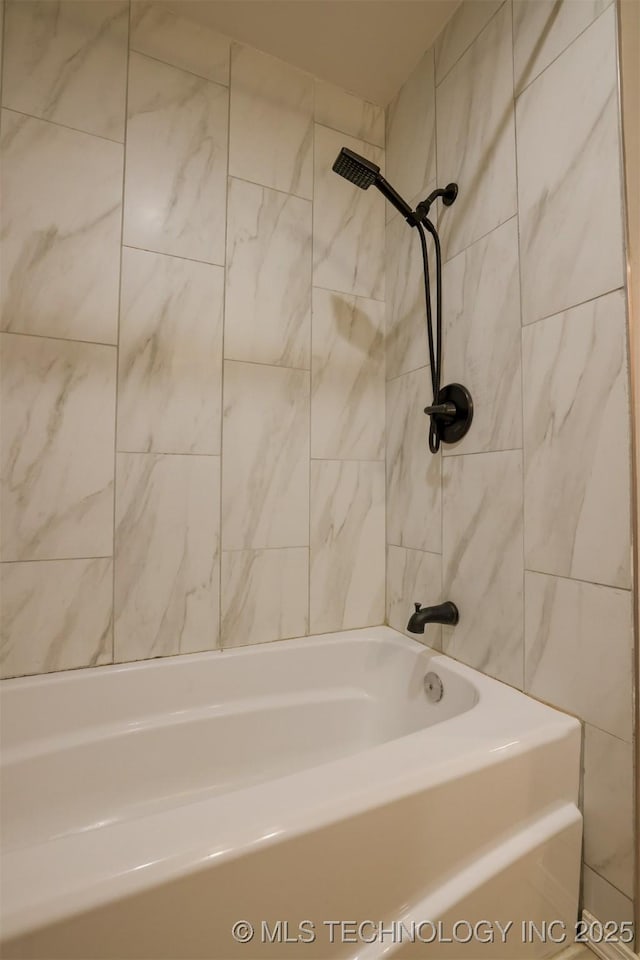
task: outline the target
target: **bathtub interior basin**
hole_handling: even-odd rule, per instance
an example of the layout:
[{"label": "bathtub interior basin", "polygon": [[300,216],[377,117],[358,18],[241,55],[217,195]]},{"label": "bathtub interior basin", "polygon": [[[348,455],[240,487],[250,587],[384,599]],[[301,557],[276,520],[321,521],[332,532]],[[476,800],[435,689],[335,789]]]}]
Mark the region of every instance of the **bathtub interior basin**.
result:
[{"label": "bathtub interior basin", "polygon": [[344,638],[292,642],[258,650],[246,649],[66,673],[56,676],[12,681],[6,685],[3,698],[1,824],[4,850],[99,827],[227,793],[347,756],[442,722],[473,707],[479,693],[469,680],[441,667],[447,693],[437,704],[426,698],[423,683],[429,659],[428,651],[416,659],[415,650],[374,637]]}]

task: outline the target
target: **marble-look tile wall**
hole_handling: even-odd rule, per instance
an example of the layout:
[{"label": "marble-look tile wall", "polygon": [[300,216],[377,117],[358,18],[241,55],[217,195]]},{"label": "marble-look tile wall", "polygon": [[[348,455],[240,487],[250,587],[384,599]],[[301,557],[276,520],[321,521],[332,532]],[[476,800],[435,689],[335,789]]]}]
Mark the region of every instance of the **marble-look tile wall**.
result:
[{"label": "marble-look tile wall", "polygon": [[147,0],[6,0],[2,86],[2,287],[1,361],[2,422],[1,675],[5,677],[241,645],[383,622],[385,585],[385,481],[384,206],[379,196],[354,190],[329,171],[340,145],[347,144],[384,163],[384,110],[245,46],[238,45]]},{"label": "marble-look tile wall", "polygon": [[403,631],[414,600],[430,604],[449,597],[459,605],[459,627],[429,630],[425,642],[578,717],[584,722],[584,905],[601,919],[632,920],[633,872],[632,771],[632,607],[630,560],[630,439],[616,52],[616,8],[609,0],[515,0],[468,3],[461,6],[388,109],[386,146],[390,179],[409,194],[457,180],[460,191],[454,206],[437,211],[444,251],[444,382],[459,381],[469,386],[475,402],[475,419],[469,435],[434,459],[427,451],[427,421],[421,410],[431,399],[417,241],[397,214],[387,223],[387,620]]}]

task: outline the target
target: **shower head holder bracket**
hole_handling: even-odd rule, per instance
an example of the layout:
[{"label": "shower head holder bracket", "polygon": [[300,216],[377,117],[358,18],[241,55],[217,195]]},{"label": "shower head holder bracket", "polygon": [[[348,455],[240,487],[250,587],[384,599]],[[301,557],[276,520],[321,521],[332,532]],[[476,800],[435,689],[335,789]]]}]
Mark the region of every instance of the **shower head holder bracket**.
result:
[{"label": "shower head holder bracket", "polygon": [[458,186],[455,182],[451,182],[444,188],[437,188],[430,193],[425,199],[419,202],[413,215],[413,223],[421,223],[425,221],[429,214],[431,206],[438,197],[442,198],[442,203],[446,206],[451,206],[454,202],[458,193]]},{"label": "shower head holder bracket", "polygon": [[435,422],[438,434],[441,441],[449,444],[457,442],[465,436],[471,426],[474,411],[472,397],[466,387],[457,383],[451,383],[441,388],[438,397],[438,402],[425,408],[424,413],[432,417]]}]

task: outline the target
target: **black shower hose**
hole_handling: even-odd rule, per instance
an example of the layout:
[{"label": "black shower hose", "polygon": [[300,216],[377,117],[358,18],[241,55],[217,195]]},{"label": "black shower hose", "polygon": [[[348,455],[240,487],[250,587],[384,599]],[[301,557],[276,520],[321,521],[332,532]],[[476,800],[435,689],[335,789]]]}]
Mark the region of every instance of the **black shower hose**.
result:
[{"label": "black shower hose", "polygon": [[[421,245],[423,264],[425,300],[427,323],[427,330],[433,398],[434,405],[439,403],[442,352],[442,310],[441,289],[442,283],[441,248],[438,233],[431,221],[425,218],[423,222],[416,223]],[[422,223],[431,235],[434,243],[436,260],[436,335],[434,348],[434,340],[428,257],[426,238]],[[440,438],[436,418],[432,415],[430,419],[429,440],[429,450],[434,454],[438,452],[440,445]]]}]

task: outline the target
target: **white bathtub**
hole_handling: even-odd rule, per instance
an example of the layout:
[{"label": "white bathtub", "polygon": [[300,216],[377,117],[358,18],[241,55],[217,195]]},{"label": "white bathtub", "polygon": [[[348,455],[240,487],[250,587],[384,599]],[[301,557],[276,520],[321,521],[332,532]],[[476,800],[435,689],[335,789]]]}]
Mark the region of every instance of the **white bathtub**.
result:
[{"label": "white bathtub", "polygon": [[[557,922],[551,939],[522,943],[522,921],[560,921],[569,933],[577,915],[581,832],[578,796],[580,741],[579,722],[383,627],[234,650],[8,681],[2,683],[2,957],[123,958],[392,957],[543,957],[559,951]],[[422,682],[427,671],[436,671],[444,685],[442,700],[430,703]],[[250,943],[236,943],[231,932],[235,921],[250,921],[255,931]],[[511,928],[461,926],[462,922],[514,922]]]}]

